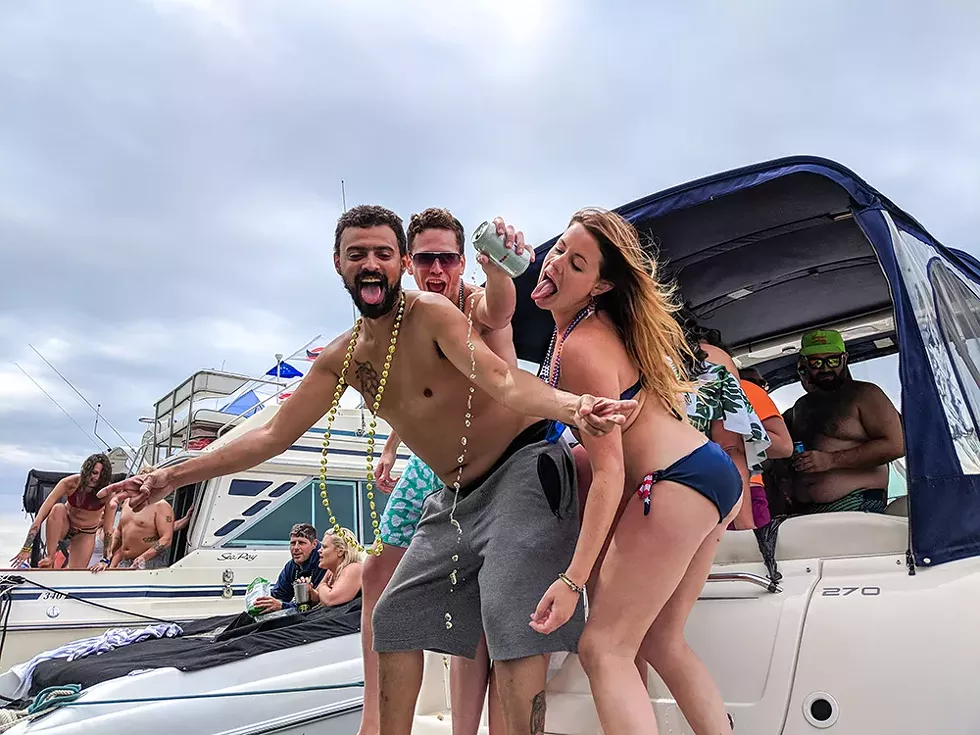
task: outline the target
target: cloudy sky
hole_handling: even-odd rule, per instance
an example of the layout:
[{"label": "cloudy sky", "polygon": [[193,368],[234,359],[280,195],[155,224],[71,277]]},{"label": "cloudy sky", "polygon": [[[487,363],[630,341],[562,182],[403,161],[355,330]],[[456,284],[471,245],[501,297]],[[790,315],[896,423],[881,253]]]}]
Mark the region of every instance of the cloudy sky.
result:
[{"label": "cloudy sky", "polygon": [[469,228],[498,213],[519,224],[536,243],[558,233],[571,211],[588,204],[611,207],[695,177],[783,155],[812,154],[833,158],[855,170],[950,245],[977,252],[980,227],[980,86],[980,6],[974,3],[764,2],[657,4],[536,0],[380,2],[167,0],[0,0],[0,237],[5,275],[0,292],[0,529],[21,536],[21,492],[29,468],[73,470],[95,446],[14,364],[22,366],[90,432],[94,415],[28,347],[30,343],[72,381],[135,446],[153,402],[196,369],[215,366],[255,374],[320,332],[331,334],[348,327],[351,307],[331,264],[332,228],[341,211],[340,180],[346,180],[347,203],[380,202],[405,216],[429,205],[449,206]]}]

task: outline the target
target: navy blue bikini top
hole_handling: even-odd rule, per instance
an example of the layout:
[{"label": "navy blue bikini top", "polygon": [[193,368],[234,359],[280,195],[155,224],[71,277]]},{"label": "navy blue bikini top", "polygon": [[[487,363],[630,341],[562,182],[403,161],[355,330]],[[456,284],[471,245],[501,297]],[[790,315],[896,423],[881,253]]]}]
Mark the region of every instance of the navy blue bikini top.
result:
[{"label": "navy blue bikini top", "polygon": [[[557,443],[563,434],[566,427],[564,423],[552,419],[549,423],[546,439],[549,443]],[[629,400],[633,398],[638,394],[642,387],[642,378],[638,378],[636,382],[620,395],[620,400]]]},{"label": "navy blue bikini top", "polygon": [[[557,327],[556,327],[550,344],[539,371],[539,377],[553,387],[557,387],[560,370],[560,348],[555,367],[555,374],[552,376],[551,364],[557,339]],[[566,339],[573,329],[582,321],[596,311],[591,304],[582,309],[567,327],[563,336],[562,343]],[[566,425],[561,422],[550,420],[546,440],[551,443],[556,443],[564,432]],[[642,387],[642,376],[640,376],[634,384],[621,394],[620,400],[630,400],[638,394]]]}]

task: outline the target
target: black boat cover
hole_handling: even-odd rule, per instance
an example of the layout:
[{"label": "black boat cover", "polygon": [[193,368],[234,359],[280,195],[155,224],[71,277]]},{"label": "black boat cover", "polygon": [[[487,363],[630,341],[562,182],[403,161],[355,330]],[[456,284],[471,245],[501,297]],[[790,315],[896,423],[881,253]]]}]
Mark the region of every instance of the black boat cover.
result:
[{"label": "black boat cover", "polygon": [[100,654],[68,662],[62,658],[43,662],[35,669],[30,694],[32,698],[43,689],[56,685],[79,684],[84,688],[140,670],[172,667],[185,672],[197,671],[274,651],[360,632],[361,595],[347,604],[329,608],[317,607],[309,612],[258,623],[244,612],[237,616],[218,616],[182,624],[183,635],[175,638],[150,639]]}]

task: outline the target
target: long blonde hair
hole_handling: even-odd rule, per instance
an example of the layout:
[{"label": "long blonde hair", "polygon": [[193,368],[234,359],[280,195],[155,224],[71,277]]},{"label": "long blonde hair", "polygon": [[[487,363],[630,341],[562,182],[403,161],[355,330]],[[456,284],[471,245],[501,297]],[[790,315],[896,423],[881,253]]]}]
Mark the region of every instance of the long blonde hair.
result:
[{"label": "long blonde hair", "polygon": [[680,396],[696,389],[686,373],[685,365],[689,364],[690,350],[680,326],[672,315],[680,308],[673,286],[666,286],[657,281],[657,261],[643,250],[637,230],[618,214],[599,208],[584,208],[574,214],[568,224],[579,223],[597,240],[601,254],[600,277],[612,284],[613,288],[595,298],[596,308],[607,313],[613,321],[630,357],[639,370],[643,388],[670,410],[681,406]]},{"label": "long blonde hair", "polygon": [[342,526],[338,535],[332,528],[325,533],[323,543],[330,542],[341,555],[341,561],[337,569],[334,573],[334,580],[337,580],[344,568],[350,564],[361,561],[361,558],[354,543],[355,537],[352,531]]}]

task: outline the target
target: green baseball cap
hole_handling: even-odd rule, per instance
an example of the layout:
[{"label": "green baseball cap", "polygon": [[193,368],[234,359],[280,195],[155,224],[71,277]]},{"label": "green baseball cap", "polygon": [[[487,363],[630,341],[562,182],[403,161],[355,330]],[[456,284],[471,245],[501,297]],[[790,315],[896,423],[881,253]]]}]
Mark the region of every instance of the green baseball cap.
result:
[{"label": "green baseball cap", "polygon": [[830,354],[843,353],[846,351],[844,341],[841,334],[835,330],[822,330],[818,329],[807,333],[802,337],[801,344],[800,355],[804,356],[808,356],[816,354]]}]

